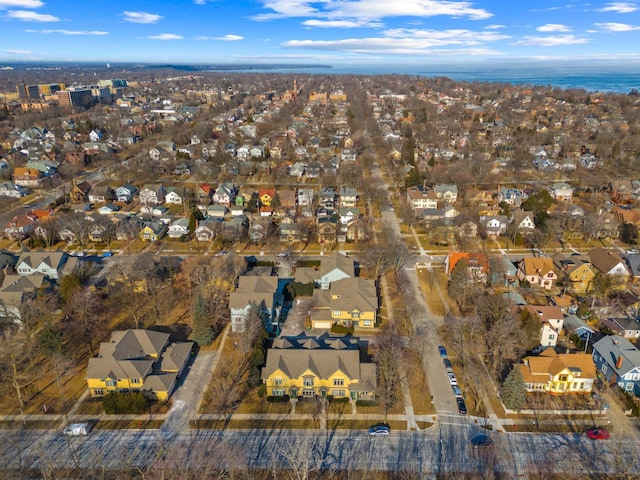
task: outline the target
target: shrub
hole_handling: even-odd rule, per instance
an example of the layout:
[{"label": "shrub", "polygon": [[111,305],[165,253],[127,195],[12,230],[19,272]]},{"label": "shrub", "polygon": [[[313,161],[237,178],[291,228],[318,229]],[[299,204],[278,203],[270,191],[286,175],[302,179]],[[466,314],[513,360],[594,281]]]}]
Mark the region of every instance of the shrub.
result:
[{"label": "shrub", "polygon": [[354,329],[353,325],[349,327],[347,327],[343,325],[337,324],[333,324],[331,328],[331,332],[333,333],[344,334],[352,334],[354,333]]},{"label": "shrub", "polygon": [[271,403],[288,403],[290,398],[289,395],[283,395],[281,396],[268,396],[266,397],[268,402]]},{"label": "shrub", "polygon": [[349,403],[350,399],[349,397],[332,397],[330,400],[331,403],[338,404],[345,404]]},{"label": "shrub", "polygon": [[266,395],[267,389],[266,384],[262,383],[264,384],[261,384],[258,390],[258,395],[261,399],[262,398]]},{"label": "shrub", "polygon": [[103,409],[106,414],[141,414],[147,412],[149,405],[148,399],[140,392],[131,393],[115,392],[109,392],[103,399]]},{"label": "shrub", "polygon": [[369,407],[377,406],[378,404],[379,403],[375,400],[370,400],[360,399],[356,401],[356,405],[358,406]]}]

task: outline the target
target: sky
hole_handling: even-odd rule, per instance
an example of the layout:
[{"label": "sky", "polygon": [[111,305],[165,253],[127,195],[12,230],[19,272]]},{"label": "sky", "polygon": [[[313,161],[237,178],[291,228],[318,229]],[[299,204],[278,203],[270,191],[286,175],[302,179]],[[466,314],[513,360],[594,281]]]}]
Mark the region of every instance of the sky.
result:
[{"label": "sky", "polygon": [[640,61],[640,1],[574,3],[552,0],[486,0],[468,1],[446,0],[192,0],[150,0],[97,2],[72,0],[0,0],[0,62],[35,61],[78,61],[197,64],[226,63],[271,63],[320,64],[336,66],[359,65],[410,65],[420,62],[456,63],[518,59],[601,60]]}]

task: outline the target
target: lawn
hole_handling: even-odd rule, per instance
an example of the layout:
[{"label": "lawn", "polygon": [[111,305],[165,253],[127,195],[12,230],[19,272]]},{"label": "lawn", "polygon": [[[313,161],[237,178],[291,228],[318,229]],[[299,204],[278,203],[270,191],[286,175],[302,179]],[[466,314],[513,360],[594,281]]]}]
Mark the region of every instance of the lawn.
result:
[{"label": "lawn", "polygon": [[227,420],[210,420],[198,420],[190,422],[190,428],[195,429],[221,430],[228,429],[237,429],[248,430],[257,429],[264,430],[287,429],[316,429],[321,425],[319,420],[313,421],[309,420],[281,419],[276,420],[264,419],[257,420],[253,419],[249,420],[237,420],[233,419]]},{"label": "lawn", "polygon": [[144,420],[102,420],[98,421],[94,428],[95,429],[159,429],[165,421],[163,420],[154,420],[146,419]]},{"label": "lawn", "polygon": [[[444,316],[447,308],[450,309],[449,305],[445,306],[442,301],[444,296],[445,301],[448,300],[446,294],[447,279],[443,271],[437,270],[432,270],[425,268],[416,268],[416,274],[419,281],[421,290],[432,314],[438,316]],[[436,281],[439,288],[435,288]],[[442,292],[442,298],[440,294]]]},{"label": "lawn", "polygon": [[407,364],[415,367],[407,369],[407,378],[410,388],[411,400],[414,412],[417,415],[433,414],[435,411],[433,404],[431,402],[431,395],[429,391],[427,381],[419,354],[413,348],[407,348]]}]

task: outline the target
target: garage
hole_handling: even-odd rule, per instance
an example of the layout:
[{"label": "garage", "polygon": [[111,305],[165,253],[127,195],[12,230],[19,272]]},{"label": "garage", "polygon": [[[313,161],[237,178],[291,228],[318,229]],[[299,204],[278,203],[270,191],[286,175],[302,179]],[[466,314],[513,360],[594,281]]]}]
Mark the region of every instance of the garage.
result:
[{"label": "garage", "polygon": [[316,329],[331,329],[332,323],[331,321],[322,321],[318,320],[313,322],[313,328]]}]

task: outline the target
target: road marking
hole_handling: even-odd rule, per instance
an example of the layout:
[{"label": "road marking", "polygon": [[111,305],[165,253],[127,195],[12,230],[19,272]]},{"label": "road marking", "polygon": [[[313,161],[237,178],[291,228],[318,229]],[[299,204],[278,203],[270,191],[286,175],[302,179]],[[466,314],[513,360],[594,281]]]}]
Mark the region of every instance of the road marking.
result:
[{"label": "road marking", "polygon": [[442,425],[448,425],[465,426],[469,426],[469,424],[467,423],[448,422],[441,422],[443,421],[439,422]]}]

